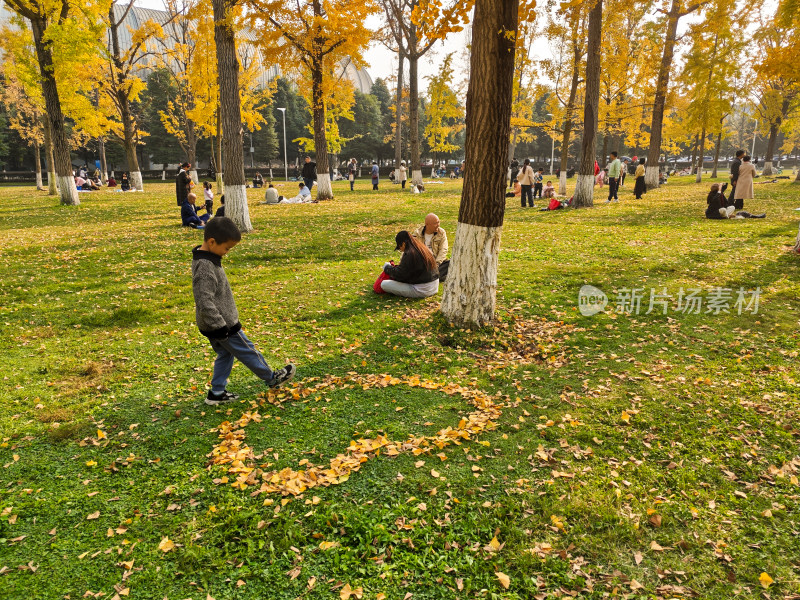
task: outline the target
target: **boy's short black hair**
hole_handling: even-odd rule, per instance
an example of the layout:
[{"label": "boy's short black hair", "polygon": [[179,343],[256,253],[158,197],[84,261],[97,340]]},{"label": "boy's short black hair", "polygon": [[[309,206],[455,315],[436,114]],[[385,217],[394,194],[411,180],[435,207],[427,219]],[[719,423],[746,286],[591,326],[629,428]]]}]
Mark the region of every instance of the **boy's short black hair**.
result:
[{"label": "boy's short black hair", "polygon": [[738,150],[735,155],[738,158],[740,158],[746,154],[747,153],[743,150]]},{"label": "boy's short black hair", "polygon": [[224,217],[214,217],[205,225],[204,236],[204,242],[210,239],[214,239],[219,245],[230,241],[240,242],[241,238],[241,233],[236,225],[230,218]]},{"label": "boy's short black hair", "polygon": [[610,155],[614,157],[618,157],[618,152],[616,151],[612,151],[611,150]]}]

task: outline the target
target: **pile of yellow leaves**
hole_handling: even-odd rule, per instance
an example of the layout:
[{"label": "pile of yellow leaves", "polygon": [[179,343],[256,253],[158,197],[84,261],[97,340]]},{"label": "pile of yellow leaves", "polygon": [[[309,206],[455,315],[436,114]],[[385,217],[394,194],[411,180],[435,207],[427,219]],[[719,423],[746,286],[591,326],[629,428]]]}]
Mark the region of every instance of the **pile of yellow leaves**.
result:
[{"label": "pile of yellow leaves", "polygon": [[[211,465],[226,465],[228,473],[235,476],[232,487],[243,490],[261,484],[252,494],[269,493],[297,496],[314,487],[335,485],[346,481],[352,472],[358,471],[361,465],[382,452],[390,457],[404,453],[423,454],[471,439],[495,427],[495,421],[502,414],[495,398],[477,389],[458,385],[437,383],[414,376],[398,378],[388,375],[363,375],[351,374],[346,377],[330,376],[312,387],[297,385],[287,391],[267,391],[262,400],[274,404],[280,404],[279,395],[289,395],[295,399],[346,385],[359,385],[364,389],[403,385],[439,391],[449,395],[459,395],[476,408],[455,426],[443,429],[433,436],[411,437],[404,441],[392,441],[381,434],[373,438],[352,440],[345,452],[337,455],[325,466],[315,465],[304,459],[300,462],[301,469],[286,468],[279,471],[266,472],[255,466],[255,457],[252,450],[244,441],[246,437],[245,428],[251,422],[261,422],[262,418],[258,411],[247,411],[235,422],[224,421],[216,430],[220,440],[209,455]],[[227,483],[227,477],[215,481]]]}]

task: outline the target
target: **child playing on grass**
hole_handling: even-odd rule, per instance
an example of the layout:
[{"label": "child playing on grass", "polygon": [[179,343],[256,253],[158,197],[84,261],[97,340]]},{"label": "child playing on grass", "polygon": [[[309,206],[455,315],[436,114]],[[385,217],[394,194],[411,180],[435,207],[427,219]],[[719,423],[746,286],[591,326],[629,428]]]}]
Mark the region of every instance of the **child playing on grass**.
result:
[{"label": "child playing on grass", "polygon": [[543,198],[555,198],[555,189],[551,181],[547,181],[546,185],[543,189]]},{"label": "child playing on grass", "polygon": [[543,168],[539,168],[537,173],[534,175],[534,179],[533,198],[537,198],[537,194],[540,199],[542,198],[543,188],[542,181],[543,183],[543,174],[544,170]]},{"label": "child playing on grass", "polygon": [[226,390],[233,363],[236,357],[272,389],[292,380],[297,368],[291,363],[276,371],[272,370],[262,355],[242,331],[235,302],[221,260],[241,239],[241,234],[234,222],[227,217],[216,217],[209,221],[204,232],[204,243],[193,248],[192,273],[192,284],[196,310],[196,322],[201,334],[206,336],[217,355],[214,365],[212,381],[205,403],[212,406],[237,400],[239,396]]}]

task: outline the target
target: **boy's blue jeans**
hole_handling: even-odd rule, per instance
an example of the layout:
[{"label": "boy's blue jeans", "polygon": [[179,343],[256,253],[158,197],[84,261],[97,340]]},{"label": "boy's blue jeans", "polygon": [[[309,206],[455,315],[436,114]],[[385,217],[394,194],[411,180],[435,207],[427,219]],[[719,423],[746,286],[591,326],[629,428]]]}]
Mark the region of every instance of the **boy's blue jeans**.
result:
[{"label": "boy's blue jeans", "polygon": [[225,339],[210,339],[211,346],[218,353],[214,365],[212,380],[212,393],[219,394],[225,391],[232,368],[234,359],[238,359],[258,377],[266,382],[273,378],[273,372],[263,356],[246,336],[243,331],[239,331]]}]

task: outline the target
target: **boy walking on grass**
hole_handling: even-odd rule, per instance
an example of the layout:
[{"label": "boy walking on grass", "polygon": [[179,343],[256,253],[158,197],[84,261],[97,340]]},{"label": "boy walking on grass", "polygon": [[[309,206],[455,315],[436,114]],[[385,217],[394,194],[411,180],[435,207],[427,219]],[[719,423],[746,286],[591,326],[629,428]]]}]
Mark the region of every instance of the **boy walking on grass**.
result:
[{"label": "boy walking on grass", "polygon": [[204,232],[204,244],[193,248],[192,282],[196,311],[196,322],[201,333],[206,336],[217,355],[214,365],[211,389],[208,393],[205,404],[216,405],[237,400],[239,396],[226,390],[234,359],[238,359],[271,388],[275,388],[293,379],[297,368],[291,363],[276,371],[272,370],[262,355],[242,331],[235,302],[221,260],[241,239],[241,234],[234,222],[227,217],[216,217],[208,222]]}]

